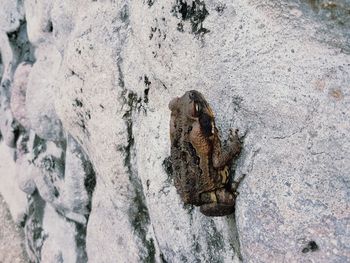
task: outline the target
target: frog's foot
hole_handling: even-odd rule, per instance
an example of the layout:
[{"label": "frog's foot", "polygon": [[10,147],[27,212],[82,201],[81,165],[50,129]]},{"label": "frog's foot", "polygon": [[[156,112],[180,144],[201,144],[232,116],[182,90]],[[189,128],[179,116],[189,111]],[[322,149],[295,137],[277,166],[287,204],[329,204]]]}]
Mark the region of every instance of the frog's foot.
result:
[{"label": "frog's foot", "polygon": [[234,211],[234,205],[230,204],[211,203],[209,204],[205,204],[201,206],[200,207],[200,212],[205,215],[208,216],[225,216],[233,213]]},{"label": "frog's foot", "polygon": [[236,195],[230,192],[223,188],[215,191],[209,192],[207,192],[201,195],[202,206],[201,204],[200,209],[200,210],[204,215],[209,216],[223,216],[228,215],[234,212],[235,201]]},{"label": "frog's foot", "polygon": [[239,192],[238,194],[237,190],[240,184],[243,180],[245,178],[246,174],[243,174],[237,181],[233,181],[231,185],[231,190],[234,195],[238,196]]},{"label": "frog's foot", "polygon": [[230,132],[227,143],[227,147],[228,147],[230,152],[234,155],[238,155],[240,153],[241,149],[241,144],[242,144],[238,135],[239,130],[238,129],[232,130],[234,129],[230,129]]},{"label": "frog's foot", "polygon": [[230,128],[229,140],[232,141],[234,141],[239,140],[239,136],[238,135],[239,129],[234,129]]}]

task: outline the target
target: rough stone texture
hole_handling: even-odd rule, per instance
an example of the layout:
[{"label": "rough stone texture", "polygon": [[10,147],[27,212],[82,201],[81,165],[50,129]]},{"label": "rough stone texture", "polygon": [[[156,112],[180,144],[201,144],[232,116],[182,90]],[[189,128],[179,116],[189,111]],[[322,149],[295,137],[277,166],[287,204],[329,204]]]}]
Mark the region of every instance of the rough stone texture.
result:
[{"label": "rough stone texture", "polygon": [[[3,139],[11,149],[2,144],[3,149],[13,159],[10,173],[2,175],[0,189],[16,220],[24,225],[28,257],[36,262],[149,262],[350,262],[350,217],[349,213],[350,193],[350,134],[350,24],[350,1],[269,1],[265,0],[235,1],[202,0],[144,1],[27,1],[14,3],[2,0],[0,4],[16,18],[11,24],[5,16],[0,35],[0,46],[2,67],[0,128]],[[169,118],[168,101],[190,89],[196,89],[203,93],[216,113],[216,122],[224,136],[230,128],[238,128],[244,140],[243,152],[236,164],[235,178],[247,174],[240,188],[235,217],[209,218],[200,214],[197,208],[183,206],[167,171],[166,158],[169,154]],[[29,125],[19,125],[11,114],[18,111],[9,98],[16,95],[17,80],[26,91],[25,103]],[[19,63],[27,61],[34,64],[26,82],[13,75]],[[28,196],[27,200],[17,201],[8,191],[7,184],[13,186],[15,181]]]},{"label": "rough stone texture", "polygon": [[11,93],[11,101],[10,99],[12,113],[15,119],[26,129],[30,129],[30,124],[29,120],[27,116],[27,109],[25,104],[26,100],[26,90],[27,86],[28,78],[31,68],[31,64],[21,63],[17,68],[14,75],[13,87]]},{"label": "rough stone texture", "polygon": [[55,78],[60,62],[60,54],[54,46],[43,44],[36,49],[36,63],[34,63],[28,78],[28,84],[26,98],[27,98],[26,105],[32,129],[43,139],[58,141],[63,139],[63,133],[60,120],[57,117],[54,106],[55,92],[53,88],[52,80]]},{"label": "rough stone texture", "polygon": [[16,30],[19,26],[24,14],[23,9],[23,5],[18,5],[18,3],[14,1],[8,0],[1,0],[0,3],[1,7],[0,14],[0,30],[4,32],[12,32]]},{"label": "rough stone texture", "polygon": [[4,199],[0,195],[0,223],[1,221],[0,228],[0,262],[5,263],[23,263],[28,262],[27,257],[26,259],[23,241],[23,230],[13,222],[12,218]]},{"label": "rough stone texture", "polygon": [[16,164],[13,160],[13,150],[4,144],[4,142],[0,142],[0,154],[1,158],[0,167],[0,180],[1,182],[0,187],[0,191],[2,196],[8,205],[13,221],[18,224],[22,221],[25,216],[27,200],[26,199],[26,194],[19,189],[17,183],[17,179],[15,175],[16,169]]}]

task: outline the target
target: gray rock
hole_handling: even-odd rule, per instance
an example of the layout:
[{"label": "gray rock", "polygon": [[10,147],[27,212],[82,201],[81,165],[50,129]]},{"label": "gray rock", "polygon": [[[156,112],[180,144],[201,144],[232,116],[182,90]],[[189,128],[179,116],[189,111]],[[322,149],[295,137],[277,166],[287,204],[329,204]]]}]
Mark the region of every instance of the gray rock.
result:
[{"label": "gray rock", "polygon": [[15,132],[18,127],[17,123],[13,117],[10,107],[11,86],[12,76],[15,60],[15,59],[8,37],[4,31],[0,31],[0,51],[2,56],[3,68],[3,72],[0,85],[0,112],[1,116],[0,121],[0,132],[6,144],[10,147],[15,147]]},{"label": "gray rock", "polygon": [[11,213],[12,218],[15,224],[20,224],[24,220],[26,212],[28,207],[26,194],[18,188],[18,183],[16,175],[16,164],[13,159],[14,153],[14,149],[7,146],[4,142],[0,142],[0,183],[0,192],[3,198],[7,204],[9,209]]},{"label": "gray rock", "polygon": [[[145,122],[139,123],[144,117],[144,110],[149,110],[147,103],[145,79],[144,73],[140,71],[136,79],[129,75],[135,68],[127,56],[139,49],[129,33],[129,7],[123,4],[119,10],[109,10],[108,5],[103,9],[89,8],[89,17],[96,17],[92,27],[83,21],[78,21],[69,46],[65,51],[69,60],[62,64],[59,82],[61,86],[57,109],[66,127],[72,127],[71,131],[82,142],[94,164],[102,163],[97,168],[97,185],[93,195],[92,211],[89,220],[87,232],[87,248],[88,258],[93,261],[108,262],[112,259],[122,261],[127,258],[132,261],[145,260],[157,261],[166,260],[182,261],[186,259],[192,261],[197,259],[238,260],[237,254],[230,244],[237,241],[235,235],[229,230],[234,224],[232,219],[207,219],[197,213],[183,209],[175,190],[169,183],[161,164],[168,151],[168,120],[162,122],[162,138],[158,132],[150,137],[150,131]],[[158,126],[157,113],[167,112],[168,99],[154,99],[162,105],[157,104],[148,112],[153,120],[152,125]],[[92,51],[101,54],[94,59],[95,73],[85,71]],[[105,31],[101,33],[99,29],[109,18],[113,26],[107,29],[114,32]],[[151,139],[164,141],[163,147],[149,153],[150,146],[159,144]],[[140,69],[146,67],[137,55],[133,55],[133,61]],[[102,75],[98,72],[108,72],[103,69],[108,65],[114,70]],[[113,115],[114,123],[103,121],[106,117]],[[110,253],[102,255],[97,252],[104,248]],[[96,151],[96,144],[102,149],[103,155]],[[105,42],[97,43],[91,39],[104,39]],[[152,190],[146,190],[148,182],[152,185]],[[116,79],[118,87],[113,87],[113,79]],[[119,68],[112,68],[115,60]],[[114,46],[116,52],[107,47]],[[161,91],[164,87],[158,82]],[[133,87],[135,92],[126,88]],[[161,98],[165,93],[158,93]],[[114,224],[117,228],[109,228]],[[153,168],[148,168],[148,162]],[[164,153],[161,157],[159,151]],[[88,48],[93,44],[93,49]],[[100,90],[100,86],[106,87]]]},{"label": "gray rock", "polygon": [[34,146],[32,158],[35,168],[33,168],[33,179],[41,197],[47,202],[53,205],[58,205],[59,201],[58,199],[64,183],[64,157],[65,159],[64,145],[57,143],[51,142],[47,142],[43,140],[38,137],[36,137],[34,142]]},{"label": "gray rock", "polygon": [[55,263],[70,262],[88,262],[84,259],[78,257],[79,253],[78,252],[76,236],[76,224],[62,217],[48,204],[45,208],[43,222],[43,228],[45,231],[45,241],[42,247],[41,252],[41,262],[51,262]]},{"label": "gray rock", "polygon": [[34,148],[32,154],[30,163],[35,164],[30,166],[30,178],[34,183],[44,201],[48,203],[59,213],[63,216],[69,219],[84,225],[86,224],[86,219],[89,215],[91,202],[91,195],[95,185],[95,176],[94,171],[87,157],[80,147],[70,135],[66,143],[61,143],[47,142],[37,137],[34,140]]},{"label": "gray rock", "polygon": [[11,110],[13,115],[22,126],[26,129],[30,129],[30,123],[27,117],[26,100],[26,93],[28,78],[32,65],[28,63],[24,62],[18,66],[14,75],[14,80],[12,89],[11,94]]},{"label": "gray rock", "polygon": [[15,148],[16,140],[16,132],[19,128],[18,123],[13,117],[12,113],[9,107],[4,108],[6,109],[0,109],[1,114],[3,118],[0,118],[0,130],[3,138],[7,146],[12,147],[10,148]]},{"label": "gray rock", "polygon": [[[16,141],[21,128],[18,122],[14,117],[11,111],[10,106],[13,82],[13,76],[17,66],[20,62],[24,60],[29,62],[32,61],[32,47],[28,41],[26,31],[25,23],[20,23],[16,29],[10,32],[6,32],[0,29],[0,49],[3,66],[3,72],[1,80],[0,93],[0,113],[2,117],[0,119],[0,130],[4,138],[7,145],[11,147],[15,147]],[[17,95],[17,86],[16,89],[14,97]],[[19,77],[17,81],[20,81]],[[15,103],[16,105],[16,98]]]},{"label": "gray rock", "polygon": [[[30,204],[34,206],[41,202],[41,208],[33,209],[42,213],[29,214],[27,222],[28,233],[27,236],[28,248],[31,252],[34,261],[47,262],[86,262],[85,240],[86,232],[86,221],[89,215],[91,206],[91,191],[88,189],[94,187],[94,173],[90,163],[78,144],[70,136],[67,142],[67,149],[65,143],[61,143],[47,142],[36,136],[32,145],[32,159],[30,163],[29,175],[35,186],[38,191],[31,193],[31,200]],[[42,231],[44,235],[37,242],[35,238],[38,231]],[[57,244],[64,244],[64,245],[57,247]],[[35,225],[37,221],[40,226]],[[30,181],[28,180],[26,187]]]},{"label": "gray rock", "polygon": [[[70,217],[74,216],[71,220],[79,222],[83,224],[87,223],[85,218],[89,215],[91,207],[91,196],[95,186],[95,173],[89,159],[75,139],[68,135],[67,141],[67,145],[65,159],[65,167],[64,184],[60,193],[60,202],[63,210],[66,210],[66,217],[70,218]],[[74,214],[79,214],[75,216]]]},{"label": "gray rock", "polygon": [[45,203],[38,193],[34,193],[29,200],[29,208],[27,218],[25,225],[25,231],[27,252],[31,262],[52,262],[56,263],[65,262],[86,262],[86,260],[82,260],[78,256],[76,238],[76,224],[68,221],[57,213],[53,207],[45,204]]},{"label": "gray rock", "polygon": [[58,1],[53,1],[53,5],[51,11],[51,18],[53,27],[52,32],[52,36],[54,40],[53,43],[62,55],[64,53],[65,49],[69,43],[67,41],[68,38],[75,26],[76,20],[77,20],[76,16],[79,10],[84,9],[84,2],[76,1],[72,2]]},{"label": "gray rock", "polygon": [[0,76],[2,76],[3,72],[3,66],[0,60]]},{"label": "gray rock", "polygon": [[41,258],[41,253],[42,247],[46,237],[45,232],[43,228],[43,217],[44,213],[45,203],[37,192],[29,197],[28,202],[28,208],[27,217],[24,228],[25,233],[25,237],[26,251],[29,258],[31,262],[40,262]]},{"label": "gray rock", "polygon": [[16,154],[16,175],[19,188],[24,192],[29,195],[33,194],[36,189],[36,186],[34,180],[35,176],[34,174],[36,170],[33,162],[32,161],[32,156],[31,152],[33,148],[33,144],[35,139],[35,134],[32,132],[22,132],[19,137],[17,141]]},{"label": "gray rock", "polygon": [[9,100],[10,94],[10,87],[9,87],[12,80],[12,76],[14,68],[15,68],[14,63],[15,65],[15,56],[11,47],[9,39],[7,34],[6,31],[0,30],[0,48],[1,56],[2,68],[1,85],[0,90],[1,88],[1,106],[4,102],[4,100]]},{"label": "gray rock", "polygon": [[54,100],[56,96],[53,84],[54,79],[56,76],[58,68],[61,62],[61,56],[53,45],[43,45],[36,50],[36,61],[32,68],[30,75],[29,75],[26,98],[26,106],[32,129],[36,132],[37,135],[44,139],[54,141],[59,141],[64,140],[63,132],[61,122],[56,114]]},{"label": "gray rock", "polygon": [[1,8],[0,11],[0,31],[11,32],[15,31],[19,26],[20,22],[23,18],[24,14],[23,5],[20,3],[16,1],[6,0],[1,0],[0,3]]},{"label": "gray rock", "polygon": [[17,176],[18,186],[22,191],[29,195],[33,194],[36,189],[36,186],[34,180],[28,175],[32,175],[32,166],[26,162],[22,162],[24,163],[17,163],[16,172]]},{"label": "gray rock", "polygon": [[28,37],[31,43],[35,46],[37,46],[43,43],[51,42],[52,36],[52,29],[53,27],[51,19],[51,12],[52,6],[55,1],[47,0],[37,1],[29,0],[24,1],[24,6],[26,14],[27,25],[28,31]]},{"label": "gray rock", "polygon": [[[349,98],[350,66],[349,1],[219,1],[215,0],[131,1],[120,0],[112,3],[104,1],[99,2],[25,1],[29,38],[37,48],[36,61],[29,75],[26,105],[31,127],[42,139],[29,152],[35,157],[33,175],[38,192],[29,187],[33,204],[38,204],[43,215],[29,216],[26,225],[31,227],[33,234],[26,236],[33,249],[31,259],[44,262],[110,262],[276,262],[350,262],[349,234],[349,154],[350,106]],[[200,214],[196,208],[184,207],[167,172],[165,160],[170,150],[168,101],[190,89],[197,89],[205,95],[216,114],[217,125],[224,138],[230,128],[239,128],[244,144],[242,153],[236,164],[235,178],[248,174],[240,187],[235,217],[208,218]],[[0,45],[5,77],[2,82],[12,85],[12,73],[23,57],[8,38],[5,29],[1,35]],[[2,100],[8,101],[11,88],[1,93]],[[4,110],[0,115],[0,121],[10,121]],[[39,221],[37,228],[32,224],[35,218]]]},{"label": "gray rock", "polygon": [[6,204],[5,200],[0,195],[0,222],[1,220],[0,229],[0,261],[4,263],[23,263],[28,262],[25,251],[23,241],[23,229],[14,223],[11,217],[11,215]]}]

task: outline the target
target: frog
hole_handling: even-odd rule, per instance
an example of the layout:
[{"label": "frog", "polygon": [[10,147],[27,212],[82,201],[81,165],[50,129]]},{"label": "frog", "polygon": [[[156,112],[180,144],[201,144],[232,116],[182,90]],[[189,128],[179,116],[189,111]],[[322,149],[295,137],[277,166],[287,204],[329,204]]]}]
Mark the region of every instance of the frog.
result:
[{"label": "frog", "polygon": [[200,207],[200,212],[207,216],[225,216],[234,213],[235,207],[235,201],[238,195],[237,189],[245,175],[244,175],[237,181],[233,181],[230,176],[230,169],[233,161],[239,157],[242,147],[242,142],[238,135],[238,129],[234,130],[230,129],[229,137],[223,147],[215,121],[214,113],[208,102],[200,92],[195,90],[186,91],[183,96],[174,98],[170,101],[168,106],[171,112],[170,121],[170,139],[171,143],[170,158],[173,174],[174,184],[177,191],[185,205],[192,205]]}]

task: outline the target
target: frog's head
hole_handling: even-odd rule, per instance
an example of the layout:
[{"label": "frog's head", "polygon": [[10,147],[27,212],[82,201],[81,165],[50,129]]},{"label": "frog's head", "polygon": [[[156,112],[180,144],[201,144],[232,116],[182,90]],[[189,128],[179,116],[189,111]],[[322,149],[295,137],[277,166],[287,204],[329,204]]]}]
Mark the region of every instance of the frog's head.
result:
[{"label": "frog's head", "polygon": [[208,137],[214,134],[215,130],[214,114],[210,106],[201,93],[195,90],[190,90],[185,93],[182,97],[177,97],[171,100],[169,104],[169,109],[173,112],[171,113],[180,116],[184,116],[189,120],[194,122],[199,121],[203,134]]}]

